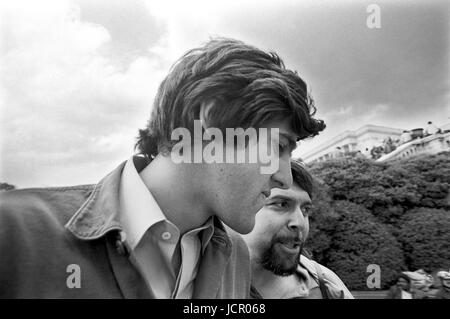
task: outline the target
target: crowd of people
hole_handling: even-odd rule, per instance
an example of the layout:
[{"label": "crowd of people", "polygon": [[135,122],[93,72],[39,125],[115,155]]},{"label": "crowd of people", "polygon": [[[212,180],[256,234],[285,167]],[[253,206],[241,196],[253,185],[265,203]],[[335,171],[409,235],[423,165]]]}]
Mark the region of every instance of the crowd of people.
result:
[{"label": "crowd of people", "polygon": [[395,144],[400,145],[409,142],[414,139],[442,133],[442,130],[432,123],[432,121],[428,121],[427,125],[424,130],[418,128],[417,132],[416,132],[409,130],[404,130],[398,141],[397,139]]},{"label": "crowd of people", "polygon": [[377,159],[383,155],[388,154],[395,150],[398,147],[415,139],[429,136],[442,133],[442,130],[430,121],[429,120],[425,129],[409,130],[404,130],[398,139],[392,139],[390,136],[383,140],[382,145],[374,146],[370,151],[371,156],[373,159]]},{"label": "crowd of people", "polygon": [[441,270],[434,272],[434,276],[426,272],[422,269],[415,271],[404,271],[399,274],[396,284],[391,287],[385,299],[450,299],[450,271]]}]

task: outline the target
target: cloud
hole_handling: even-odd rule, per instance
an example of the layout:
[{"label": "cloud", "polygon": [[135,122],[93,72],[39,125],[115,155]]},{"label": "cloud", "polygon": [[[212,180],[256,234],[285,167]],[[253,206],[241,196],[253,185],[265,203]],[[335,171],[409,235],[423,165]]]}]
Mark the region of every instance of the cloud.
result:
[{"label": "cloud", "polygon": [[148,119],[156,89],[173,62],[187,50],[197,46],[216,35],[237,38],[267,50],[274,50],[285,60],[287,67],[298,71],[310,87],[318,109],[317,116],[326,120],[327,129],[312,141],[302,142],[297,152],[317,144],[347,129],[355,129],[367,123],[405,128],[419,127],[422,122],[430,120],[438,124],[449,121],[449,93],[448,2],[436,0],[404,2],[379,1],[382,17],[382,29],[370,30],[365,25],[368,1],[237,1],[112,0],[36,1],[4,1],[0,3],[1,44],[0,49],[0,180],[21,186],[57,185],[95,182],[133,152],[134,137]]},{"label": "cloud", "polygon": [[[68,1],[35,2],[31,1],[23,5],[2,7],[4,41],[1,52],[1,77],[3,102],[0,109],[1,123],[1,179],[22,186],[61,184],[68,183],[58,176],[72,175],[71,182],[95,182],[119,162],[132,154],[137,128],[143,126],[150,113],[153,97],[167,67],[146,56],[137,56],[126,64],[118,64],[114,57],[103,52],[104,46],[111,42],[111,35],[104,26],[80,20],[80,7]],[[88,175],[84,174],[78,180],[76,171],[84,171],[91,165]]]}]

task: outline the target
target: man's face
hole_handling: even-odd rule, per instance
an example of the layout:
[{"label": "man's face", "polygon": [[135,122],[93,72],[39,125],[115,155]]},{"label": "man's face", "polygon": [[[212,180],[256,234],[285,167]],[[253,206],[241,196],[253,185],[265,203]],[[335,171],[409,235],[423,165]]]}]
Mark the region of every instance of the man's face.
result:
[{"label": "man's face", "polygon": [[409,289],[409,283],[403,278],[399,278],[397,282],[397,286],[402,289],[406,291],[407,290]]},{"label": "man's face", "polygon": [[261,167],[267,166],[267,163],[263,163],[259,160],[255,163],[216,163],[205,165],[205,171],[203,184],[205,196],[203,200],[208,201],[212,213],[220,218],[223,222],[236,231],[242,234],[247,234],[252,230],[255,224],[255,217],[258,212],[264,205],[266,199],[270,194],[271,189],[278,187],[286,189],[290,187],[292,183],[292,177],[290,165],[291,154],[296,145],[297,136],[291,128],[288,120],[272,122],[264,128],[279,128],[279,140],[271,146],[277,148],[279,164],[275,172],[271,174],[265,174],[261,173]]},{"label": "man's face", "polygon": [[273,272],[277,275],[284,276],[289,275],[294,273],[298,265],[302,247],[307,238],[309,230],[309,214],[312,206],[310,197],[307,192],[300,188],[297,184],[293,184],[292,187],[286,190],[282,189],[274,189],[266,203],[256,217],[256,222],[254,230],[248,235],[243,236],[250,250],[252,262],[262,265],[264,268]]}]

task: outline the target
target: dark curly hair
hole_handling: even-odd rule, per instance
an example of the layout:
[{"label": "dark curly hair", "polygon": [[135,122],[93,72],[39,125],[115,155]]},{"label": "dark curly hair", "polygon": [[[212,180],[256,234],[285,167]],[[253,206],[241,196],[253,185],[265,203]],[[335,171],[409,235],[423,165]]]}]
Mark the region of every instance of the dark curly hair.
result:
[{"label": "dark curly hair", "polygon": [[217,127],[224,132],[226,128],[257,128],[271,121],[290,118],[292,128],[301,139],[316,135],[325,128],[324,121],[313,119],[316,109],[312,99],[307,92],[306,83],[294,72],[286,69],[282,60],[274,53],[267,53],[240,41],[224,38],[214,38],[201,47],[190,50],[175,63],[167,76],[160,85],[155,99],[151,116],[145,129],[140,130],[136,146],[140,153],[153,157],[162,152],[169,151],[178,141],[171,140],[171,132],[178,127],[183,127],[193,132],[194,120],[199,119],[201,103],[213,103],[205,119],[208,127]]},{"label": "dark curly hair", "polygon": [[293,183],[296,184],[307,193],[310,197],[312,199],[314,188],[314,180],[312,176],[307,170],[304,164],[298,160],[291,159],[291,168],[293,180]]}]

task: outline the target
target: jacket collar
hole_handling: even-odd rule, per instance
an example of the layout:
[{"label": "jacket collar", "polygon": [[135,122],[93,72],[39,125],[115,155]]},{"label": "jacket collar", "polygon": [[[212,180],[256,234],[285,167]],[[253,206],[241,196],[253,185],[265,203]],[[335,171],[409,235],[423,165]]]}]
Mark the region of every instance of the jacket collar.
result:
[{"label": "jacket collar", "polygon": [[[85,240],[92,240],[102,237],[107,233],[113,230],[122,230],[119,220],[119,191],[121,175],[126,162],[123,162],[114,170],[105,177],[97,184],[95,185],[93,190],[89,197],[67,223],[66,228],[74,234],[77,238]],[[140,162],[146,159],[134,157],[133,160]]]},{"label": "jacket collar", "polygon": [[[120,215],[119,192],[121,175],[127,161],[124,161],[114,170],[105,177],[97,184],[94,187],[92,192],[88,198],[71,218],[65,226],[73,235],[82,240],[92,240],[97,239],[114,230],[118,231],[122,231],[122,226],[120,223]],[[217,217],[214,217],[214,230],[213,239],[226,247],[231,247],[231,241],[222,223]],[[143,169],[151,162],[148,158],[140,156],[133,156],[134,165],[139,173]]]},{"label": "jacket collar", "polygon": [[[92,193],[68,222],[65,227],[76,237],[83,240],[91,240],[101,238],[114,230],[119,232],[113,237],[121,237],[122,226],[119,221],[119,189],[122,172],[127,162],[123,162],[114,170],[93,187]],[[231,240],[224,227],[217,217],[214,217],[214,230],[213,235],[202,256],[193,294],[193,298],[213,298],[218,295],[222,282],[224,273],[230,257],[232,248]],[[107,240],[108,254],[116,280],[125,298],[154,298],[151,288],[147,286],[141,276],[130,264],[129,259],[124,257],[125,253],[119,248],[124,245],[119,243],[124,239]],[[132,158],[138,173],[151,162],[145,158],[136,156]]]}]

